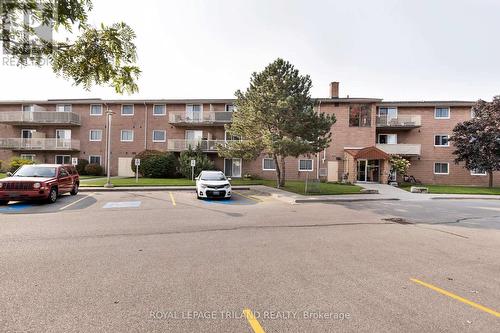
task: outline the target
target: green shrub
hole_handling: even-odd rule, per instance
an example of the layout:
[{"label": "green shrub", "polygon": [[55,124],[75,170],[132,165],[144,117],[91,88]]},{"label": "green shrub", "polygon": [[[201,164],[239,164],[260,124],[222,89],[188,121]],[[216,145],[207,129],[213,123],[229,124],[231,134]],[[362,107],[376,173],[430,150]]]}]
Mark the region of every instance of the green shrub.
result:
[{"label": "green shrub", "polygon": [[101,165],[97,164],[87,164],[84,170],[87,175],[95,176],[99,176],[103,174],[103,169]]},{"label": "green shrub", "polygon": [[79,174],[82,175],[86,175],[85,167],[89,164],[89,161],[85,159],[78,159],[78,165],[77,163],[76,168]]},{"label": "green shrub", "polygon": [[196,176],[203,170],[214,170],[215,168],[214,163],[209,159],[207,155],[202,152],[201,149],[194,150],[190,147],[187,151],[181,152],[179,159],[179,169],[181,174],[185,177],[189,179],[191,178],[192,171],[191,162],[192,159],[196,160],[196,164],[194,174]]},{"label": "green shrub", "polygon": [[28,165],[35,164],[35,162],[34,161],[20,158],[12,158],[10,161],[9,166],[9,170],[10,172],[14,172],[19,168],[24,165]]},{"label": "green shrub", "polygon": [[0,173],[3,169],[2,170],[3,160],[0,160]]},{"label": "green shrub", "polygon": [[162,153],[158,155],[151,155],[141,161],[140,170],[141,176],[148,178],[174,178],[177,174],[177,159],[174,154],[169,153],[167,154]]},{"label": "green shrub", "polygon": [[135,159],[139,159],[141,160],[141,164],[139,167],[139,173],[143,175],[142,168],[142,164],[148,157],[157,155],[161,155],[166,154],[160,151],[154,150],[145,150],[135,155],[131,162],[131,168],[132,172],[136,173]]}]

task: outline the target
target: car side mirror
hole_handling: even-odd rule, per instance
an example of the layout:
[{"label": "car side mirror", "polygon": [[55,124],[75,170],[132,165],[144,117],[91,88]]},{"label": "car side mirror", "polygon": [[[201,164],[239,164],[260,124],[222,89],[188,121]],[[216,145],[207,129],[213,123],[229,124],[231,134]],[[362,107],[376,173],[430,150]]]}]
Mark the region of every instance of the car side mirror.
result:
[{"label": "car side mirror", "polygon": [[230,181],[233,179],[230,177],[228,177],[227,180]]},{"label": "car side mirror", "polygon": [[13,173],[11,172],[7,172],[6,175],[8,177],[12,177],[13,175]]}]

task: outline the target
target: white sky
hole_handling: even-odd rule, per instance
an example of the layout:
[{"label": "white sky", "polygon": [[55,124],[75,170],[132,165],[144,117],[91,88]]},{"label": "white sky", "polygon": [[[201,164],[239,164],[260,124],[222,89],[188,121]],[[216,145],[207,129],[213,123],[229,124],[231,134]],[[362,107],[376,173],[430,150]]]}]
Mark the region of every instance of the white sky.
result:
[{"label": "white sky", "polygon": [[[276,58],[281,57],[290,61],[303,73],[311,76],[314,85],[312,93],[313,97],[327,97],[329,81],[340,81],[340,94],[355,97],[376,97],[392,100],[456,99],[463,100],[490,99],[494,95],[500,94],[500,44],[497,39],[500,31],[500,0],[423,0],[415,1],[393,0],[341,0],[145,0],[94,0],[94,10],[90,13],[91,23],[126,21],[137,33],[139,64],[143,72],[139,82],[140,92],[132,98],[232,98],[236,89],[246,89],[252,71],[259,71]],[[0,64],[0,99],[92,98],[129,98],[115,95],[112,88],[96,88],[88,92],[53,74],[49,67],[40,69],[32,67],[21,69]]]}]

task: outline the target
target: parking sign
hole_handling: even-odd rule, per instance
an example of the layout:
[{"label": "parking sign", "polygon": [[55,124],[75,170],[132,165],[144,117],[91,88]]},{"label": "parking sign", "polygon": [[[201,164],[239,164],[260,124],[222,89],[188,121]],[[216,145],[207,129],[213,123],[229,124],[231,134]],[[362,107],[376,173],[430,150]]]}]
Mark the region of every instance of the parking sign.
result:
[{"label": "parking sign", "polygon": [[141,160],[139,159],[135,159],[135,166],[140,166],[140,164]]},{"label": "parking sign", "polygon": [[196,165],[196,160],[192,159],[191,162],[191,167],[195,167]]},{"label": "parking sign", "polygon": [[74,166],[78,165],[78,158],[77,157],[73,157],[72,160],[72,165]]}]

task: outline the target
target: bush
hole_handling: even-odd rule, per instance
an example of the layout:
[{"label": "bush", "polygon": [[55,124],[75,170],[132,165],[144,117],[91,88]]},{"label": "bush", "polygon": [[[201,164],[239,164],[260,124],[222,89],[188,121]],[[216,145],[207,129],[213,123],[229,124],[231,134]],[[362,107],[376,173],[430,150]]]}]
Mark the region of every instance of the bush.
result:
[{"label": "bush", "polygon": [[84,170],[87,175],[95,176],[99,176],[103,174],[103,169],[101,165],[97,164],[87,164]]},{"label": "bush", "polygon": [[3,169],[2,170],[3,160],[0,160],[0,173]]},{"label": "bush", "polygon": [[89,164],[89,161],[85,159],[78,159],[78,165],[77,163],[76,168],[79,174],[82,175],[86,175],[85,167]]},{"label": "bush", "polygon": [[141,152],[134,156],[131,163],[131,168],[134,173],[136,172],[135,159],[140,159],[141,163],[138,169],[140,175],[144,177],[153,178],[172,178],[177,176],[178,172],[178,163],[177,159],[173,153],[167,153],[155,150],[146,150]]},{"label": "bush", "polygon": [[174,154],[168,153],[169,154],[151,155],[143,160],[141,160],[141,164],[139,168],[140,172],[143,177],[150,178],[174,178],[177,174],[177,159]]},{"label": "bush", "polygon": [[14,172],[19,168],[24,165],[28,165],[35,164],[35,162],[34,161],[20,158],[12,158],[9,164],[9,170],[10,172]]},{"label": "bush", "polygon": [[179,159],[179,169],[181,174],[185,177],[189,179],[191,178],[192,171],[191,164],[192,159],[196,160],[196,164],[194,174],[196,176],[203,170],[214,170],[215,168],[213,162],[209,159],[207,155],[202,152],[201,149],[194,150],[190,148],[187,151],[181,152]]}]

